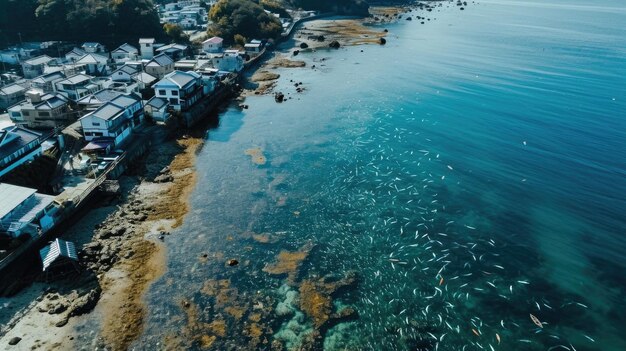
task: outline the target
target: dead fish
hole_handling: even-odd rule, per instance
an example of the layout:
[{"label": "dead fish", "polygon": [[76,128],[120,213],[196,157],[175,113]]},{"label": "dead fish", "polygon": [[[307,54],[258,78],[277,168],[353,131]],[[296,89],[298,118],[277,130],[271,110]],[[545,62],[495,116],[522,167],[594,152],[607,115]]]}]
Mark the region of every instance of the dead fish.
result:
[{"label": "dead fish", "polygon": [[473,328],[471,329],[473,333],[477,336],[480,336],[480,333],[475,329]]},{"label": "dead fish", "polygon": [[496,339],[498,343],[499,345],[501,341],[501,339],[498,333],[494,334],[496,335]]},{"label": "dead fish", "polygon": [[444,283],[444,279],[442,276],[439,282],[439,286],[440,286]]},{"label": "dead fish", "polygon": [[532,314],[530,314],[530,317],[534,324],[541,328],[543,328],[543,326],[539,319],[535,316]]}]

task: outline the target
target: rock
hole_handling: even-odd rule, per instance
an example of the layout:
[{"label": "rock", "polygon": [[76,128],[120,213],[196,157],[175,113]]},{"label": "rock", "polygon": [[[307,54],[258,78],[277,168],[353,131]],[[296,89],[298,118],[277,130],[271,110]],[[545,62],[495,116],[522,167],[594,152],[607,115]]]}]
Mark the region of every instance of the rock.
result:
[{"label": "rock", "polygon": [[380,45],[385,45],[387,41],[386,40],[386,39],[381,37],[379,40]]},{"label": "rock", "polygon": [[68,323],[69,319],[66,317],[64,318],[63,318],[56,323],[55,324],[56,327],[62,327],[66,325]]},{"label": "rock", "polygon": [[52,306],[48,309],[48,313],[51,314],[59,314],[65,311],[69,307],[65,304],[60,302]]},{"label": "rock", "polygon": [[294,50],[293,52],[293,56],[297,56],[300,52],[299,50]]},{"label": "rock", "polygon": [[232,267],[233,266],[235,266],[239,264],[239,261],[235,259],[231,259],[229,260],[228,260],[227,264]]},{"label": "rock", "polygon": [[303,42],[303,43],[300,44],[300,47],[301,49],[305,49],[309,47],[308,44]]},{"label": "rock", "polygon": [[68,317],[81,315],[90,311],[95,307],[100,297],[101,293],[101,288],[95,288],[88,293],[75,299],[70,306],[69,309]]},{"label": "rock", "polygon": [[335,40],[333,41],[329,44],[329,46],[330,48],[339,49],[341,46],[339,42]]},{"label": "rock", "polygon": [[274,97],[276,102],[278,103],[282,103],[284,101],[285,97],[285,95],[281,92],[277,92]]},{"label": "rock", "polygon": [[410,16],[405,19],[408,21],[412,21],[412,16],[411,18]]},{"label": "rock", "polygon": [[17,345],[22,339],[19,337],[14,337],[9,340],[8,344],[12,346]]},{"label": "rock", "polygon": [[172,182],[174,179],[172,175],[170,174],[164,174],[157,176],[154,180],[154,182],[159,183],[165,183]]}]

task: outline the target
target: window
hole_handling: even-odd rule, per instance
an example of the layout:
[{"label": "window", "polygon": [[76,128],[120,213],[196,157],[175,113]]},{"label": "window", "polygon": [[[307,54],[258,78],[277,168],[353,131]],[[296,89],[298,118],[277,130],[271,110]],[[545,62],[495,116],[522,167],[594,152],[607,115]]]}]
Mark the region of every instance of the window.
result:
[{"label": "window", "polygon": [[100,122],[92,122],[92,125],[95,126],[100,126],[101,125]]},{"label": "window", "polygon": [[50,113],[48,112],[41,111],[43,112],[39,112],[39,116],[42,117],[49,117],[50,115]]},{"label": "window", "polygon": [[30,113],[27,111],[22,111],[22,115],[25,116],[30,116]]},{"label": "window", "polygon": [[173,90],[172,93],[173,96],[178,96],[179,94],[180,93],[176,90]]},{"label": "window", "polygon": [[166,95],[166,90],[162,89],[158,91],[159,95]]},{"label": "window", "polygon": [[178,104],[178,99],[176,98],[170,98],[169,100],[171,104]]}]

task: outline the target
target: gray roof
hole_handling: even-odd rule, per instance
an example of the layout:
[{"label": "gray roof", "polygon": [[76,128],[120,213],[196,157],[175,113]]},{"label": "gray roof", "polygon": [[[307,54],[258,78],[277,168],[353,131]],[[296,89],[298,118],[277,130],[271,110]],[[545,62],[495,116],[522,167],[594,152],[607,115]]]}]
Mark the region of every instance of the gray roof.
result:
[{"label": "gray roof", "polygon": [[85,52],[83,49],[75,47],[76,48],[74,48],[66,54],[64,55],[66,56],[70,55],[74,55],[81,56],[86,54],[86,50]]},{"label": "gray roof", "polygon": [[41,137],[41,134],[22,127],[15,126],[11,126],[0,130],[0,160],[22,148],[31,142]]},{"label": "gray roof", "polygon": [[25,64],[30,65],[40,65],[45,64],[53,60],[54,59],[46,55],[43,55],[24,61]]},{"label": "gray roof", "polygon": [[168,81],[173,83],[180,88],[184,87],[195,81],[197,79],[202,77],[196,73],[192,71],[189,72],[175,71],[166,75],[161,81]]},{"label": "gray roof", "polygon": [[168,55],[164,54],[160,54],[156,56],[146,65],[152,65],[150,64],[155,63],[159,66],[164,66],[169,65],[174,63],[174,62]]},{"label": "gray roof", "polygon": [[139,41],[140,45],[142,43],[154,43],[155,41],[155,39],[153,38],[140,38]]},{"label": "gray roof", "polygon": [[54,242],[52,242],[47,246],[40,250],[40,256],[42,260],[43,266],[43,270],[45,271],[53,264],[58,260],[66,260],[77,261],[78,257],[76,249],[74,243],[58,239],[57,238]]},{"label": "gray roof", "polygon": [[64,80],[59,82],[61,84],[77,84],[85,82],[90,80],[92,77],[87,75],[81,74],[76,74],[76,75],[69,77],[68,78]]},{"label": "gray roof", "polygon": [[138,68],[129,65],[125,65],[121,67],[111,74],[113,75],[117,73],[118,72],[124,72],[130,75],[136,74],[139,71]]},{"label": "gray roof", "polygon": [[144,83],[149,84],[155,81],[157,78],[147,73],[143,72],[142,72],[133,76],[133,78],[135,81]]},{"label": "gray roof", "polygon": [[8,95],[15,94],[21,92],[25,92],[27,89],[22,86],[18,84],[13,84],[0,88],[0,95],[5,94],[3,95]]},{"label": "gray roof", "polygon": [[104,89],[92,94],[87,96],[77,101],[78,104],[101,104],[110,101],[123,94],[123,93],[115,90],[109,89]]},{"label": "gray roof", "polygon": [[0,219],[4,218],[8,214],[21,204],[27,199],[31,196],[36,193],[35,189],[28,188],[5,183],[0,183]]},{"label": "gray roof", "polygon": [[127,43],[123,44],[113,51],[123,51],[129,53],[137,53],[138,51],[138,49],[134,47]]},{"label": "gray roof", "polygon": [[169,44],[156,49],[157,52],[174,51],[183,51],[187,49],[187,46],[182,44]]},{"label": "gray roof", "polygon": [[57,72],[48,73],[37,77],[32,79],[31,82],[33,83],[44,84],[48,82],[51,82],[58,79],[62,79],[66,77],[65,76],[64,73],[60,71],[55,71]]},{"label": "gray roof", "polygon": [[168,104],[168,103],[166,100],[155,96],[148,101],[146,105],[149,106],[153,107],[157,109],[160,109]]},{"label": "gray roof", "polygon": [[129,107],[141,100],[140,99],[131,94],[127,94],[129,95],[121,95],[111,100],[111,102],[119,107],[124,108],[124,109]]},{"label": "gray roof", "polygon": [[105,120],[110,120],[114,119],[124,112],[124,109],[110,102],[107,102],[100,107],[91,114],[93,116]]},{"label": "gray roof", "polygon": [[78,64],[106,64],[108,60],[106,57],[99,55],[90,53],[80,58],[75,62]]}]

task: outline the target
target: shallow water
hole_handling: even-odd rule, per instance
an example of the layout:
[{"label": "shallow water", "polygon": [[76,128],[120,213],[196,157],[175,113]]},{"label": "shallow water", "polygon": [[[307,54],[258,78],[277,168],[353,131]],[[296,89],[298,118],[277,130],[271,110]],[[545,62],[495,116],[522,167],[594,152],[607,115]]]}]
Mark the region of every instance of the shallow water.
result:
[{"label": "shallow water", "polygon": [[[321,276],[336,281],[349,272],[356,272],[358,284],[333,294],[333,313],[349,306],[358,311],[358,319],[339,323],[324,331],[323,349],[408,350],[545,350],[562,344],[561,350],[626,350],[625,283],[623,274],[626,263],[624,232],[626,225],[624,139],[626,132],[626,6],[614,0],[594,4],[570,0],[552,3],[533,1],[488,1],[469,5],[464,12],[447,5],[427,15],[434,19],[423,25],[416,21],[388,25],[388,44],[302,54],[308,69],[282,69],[277,89],[294,98],[279,106],[270,96],[248,98],[249,110],[230,108],[220,117],[220,126],[208,132],[207,143],[198,157],[198,183],[191,199],[192,209],[182,228],[165,239],[169,250],[168,273],[151,287],[146,300],[150,309],[146,331],[136,345],[141,350],[170,346],[200,349],[204,345],[219,349],[268,349],[272,340],[295,349],[313,329],[313,322],[297,302],[302,282],[318,282]],[[275,263],[281,250],[295,252],[307,244],[313,247],[299,270],[289,275],[270,275],[266,265]],[[260,147],[268,162],[257,166],[244,151]],[[299,95],[290,81],[303,82],[306,91]],[[531,322],[530,313],[544,323],[541,329]],[[231,268],[224,263],[234,257],[241,263]]]}]

